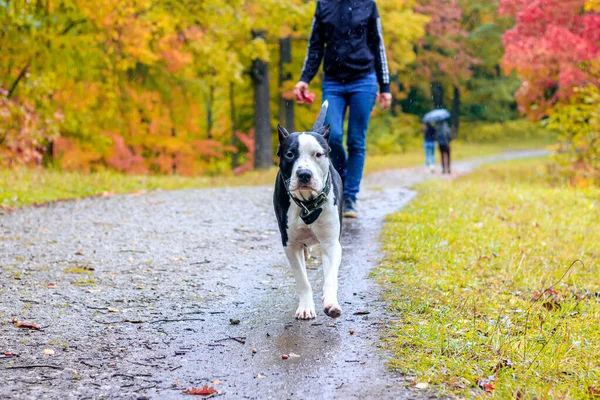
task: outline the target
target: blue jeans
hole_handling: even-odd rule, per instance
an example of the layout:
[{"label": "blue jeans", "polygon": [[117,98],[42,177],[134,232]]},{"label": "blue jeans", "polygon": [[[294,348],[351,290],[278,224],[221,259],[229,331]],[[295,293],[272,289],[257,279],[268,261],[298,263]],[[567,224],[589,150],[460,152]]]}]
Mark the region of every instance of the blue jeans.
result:
[{"label": "blue jeans", "polygon": [[425,141],[424,143],[426,162],[426,166],[428,167],[434,165],[435,165],[435,141]]},{"label": "blue jeans", "polygon": [[[325,122],[331,126],[331,130],[329,142],[331,149],[331,160],[334,166],[341,176],[344,182],[344,199],[356,200],[356,196],[359,191],[366,155],[366,135],[371,113],[376,101],[378,90],[376,74],[372,73],[360,79],[350,82],[343,83],[326,77],[323,83],[323,100],[329,101],[329,107]],[[343,144],[343,131],[344,121],[347,109],[349,109],[348,132],[347,138],[348,156]]]}]

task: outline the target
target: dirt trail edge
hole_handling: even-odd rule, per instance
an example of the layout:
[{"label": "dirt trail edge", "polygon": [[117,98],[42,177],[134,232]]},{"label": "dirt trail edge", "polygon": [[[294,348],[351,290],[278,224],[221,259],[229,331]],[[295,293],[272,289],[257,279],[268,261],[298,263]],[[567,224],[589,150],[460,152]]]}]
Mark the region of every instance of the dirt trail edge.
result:
[{"label": "dirt trail edge", "polygon": [[[402,208],[415,194],[406,188],[432,176],[421,167],[373,174],[366,178],[359,200],[361,219],[345,222],[339,299],[345,313],[334,321],[320,311],[313,321],[295,321],[296,298],[292,276],[282,251],[271,204],[272,187],[231,188],[161,192],[51,204],[40,208],[24,208],[0,217],[0,399],[104,399],[183,398],[182,389],[214,384],[223,398],[274,399],[339,399],[360,398],[396,399],[417,397],[402,378],[385,370],[385,356],[376,346],[386,317],[380,289],[367,275],[381,257],[378,240],[384,216]],[[455,163],[455,171],[462,174],[484,161],[539,156],[546,152],[511,152],[499,158]],[[323,271],[313,263],[308,273],[319,305]],[[38,324],[40,330],[17,327],[12,319]]]}]

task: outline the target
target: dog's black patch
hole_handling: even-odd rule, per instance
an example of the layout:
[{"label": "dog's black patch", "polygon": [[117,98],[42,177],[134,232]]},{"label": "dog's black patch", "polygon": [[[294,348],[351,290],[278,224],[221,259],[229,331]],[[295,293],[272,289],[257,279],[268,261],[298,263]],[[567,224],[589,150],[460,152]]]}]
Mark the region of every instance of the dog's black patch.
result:
[{"label": "dog's black patch", "polygon": [[277,175],[273,199],[274,203],[275,212],[277,219],[281,236],[282,243],[285,248],[287,246],[288,238],[287,230],[288,224],[288,220],[287,213],[290,206],[290,198],[285,187],[284,179],[280,171]]}]

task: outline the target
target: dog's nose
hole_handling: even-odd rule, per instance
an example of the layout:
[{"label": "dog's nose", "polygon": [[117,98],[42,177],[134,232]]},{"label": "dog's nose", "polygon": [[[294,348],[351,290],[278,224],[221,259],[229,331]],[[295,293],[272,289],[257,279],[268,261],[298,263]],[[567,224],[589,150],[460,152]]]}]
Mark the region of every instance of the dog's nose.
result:
[{"label": "dog's nose", "polygon": [[305,184],[309,183],[312,178],[312,172],[309,170],[303,169],[299,169],[297,172],[297,176],[300,181],[300,182]]}]

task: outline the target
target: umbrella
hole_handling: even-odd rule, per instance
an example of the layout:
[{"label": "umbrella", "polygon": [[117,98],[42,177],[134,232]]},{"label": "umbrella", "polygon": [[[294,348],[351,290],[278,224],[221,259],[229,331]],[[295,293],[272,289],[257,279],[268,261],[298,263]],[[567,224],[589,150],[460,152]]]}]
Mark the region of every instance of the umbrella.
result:
[{"label": "umbrella", "polygon": [[438,122],[448,119],[451,115],[449,111],[445,109],[441,108],[442,109],[438,109],[428,112],[423,118],[423,122],[425,123]]}]

